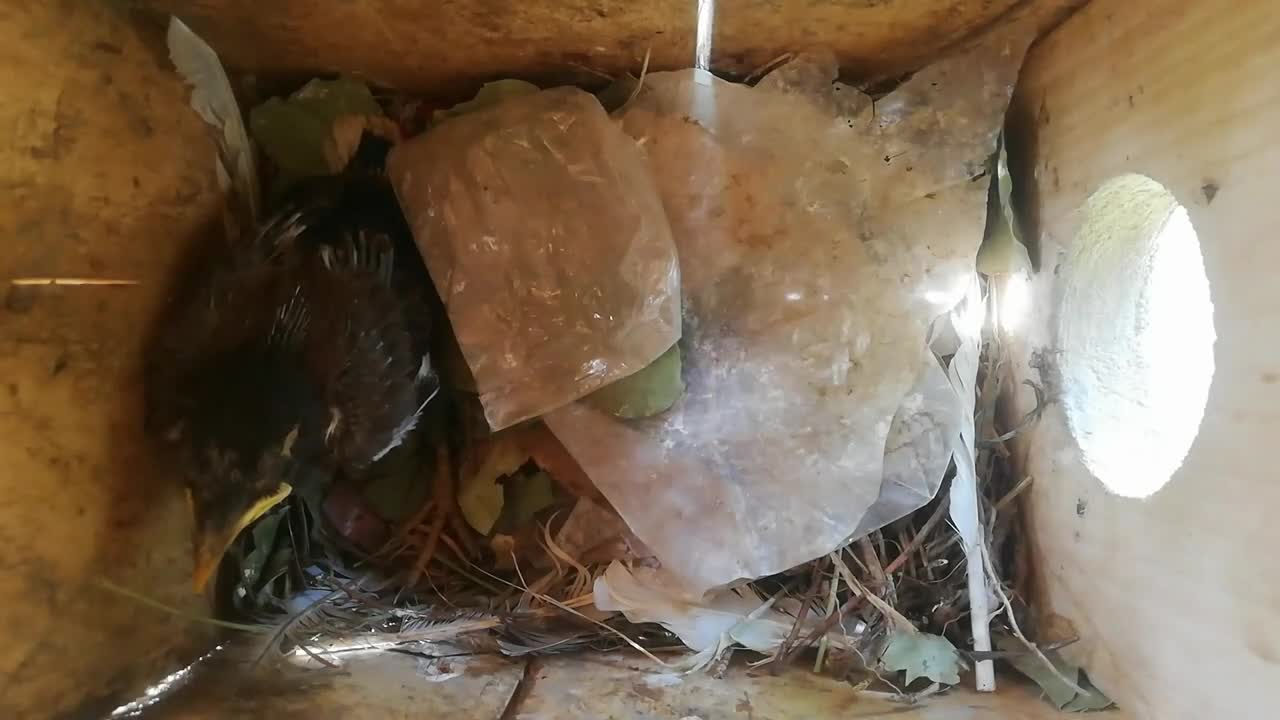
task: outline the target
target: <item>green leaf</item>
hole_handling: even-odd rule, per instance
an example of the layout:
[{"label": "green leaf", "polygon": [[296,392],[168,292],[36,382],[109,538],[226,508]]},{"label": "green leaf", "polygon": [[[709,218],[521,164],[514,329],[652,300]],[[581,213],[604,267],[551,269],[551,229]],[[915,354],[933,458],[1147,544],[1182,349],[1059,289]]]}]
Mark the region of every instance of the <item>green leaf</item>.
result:
[{"label": "green leaf", "polygon": [[326,142],[332,137],[334,121],[345,115],[382,115],[382,110],[366,85],[349,77],[333,80],[312,80],[287,99],[271,98],[250,111],[250,131],[255,140],[279,170],[276,188],[281,188],[296,180],[311,176],[332,174],[324,150]]},{"label": "green leaf", "polygon": [[[284,598],[288,597],[289,593],[288,571],[293,561],[293,550],[289,547],[279,547],[274,550],[264,568],[261,586],[258,590],[256,600],[259,607],[283,607],[285,603]],[[278,594],[276,591],[276,585],[282,585]],[[278,583],[282,578],[284,582]]]},{"label": "green leaf", "polygon": [[504,79],[487,83],[481,87],[473,99],[459,104],[449,109],[436,111],[433,118],[436,122],[490,107],[511,98],[532,94],[541,91],[537,86],[521,80],[511,79]]},{"label": "green leaf", "polygon": [[507,517],[513,528],[519,528],[527,525],[542,510],[552,505],[554,501],[553,481],[546,472],[539,471],[531,475],[512,478],[505,483],[505,500],[508,506]]},{"label": "green leaf", "polygon": [[962,664],[962,658],[950,641],[943,637],[926,633],[895,631],[880,659],[880,665],[887,671],[905,671],[907,685],[920,677],[926,677],[935,682],[947,685],[959,684],[959,674]]},{"label": "green leaf", "polygon": [[317,482],[297,482],[291,495],[298,499],[305,511],[308,523],[309,534],[313,538],[320,536],[323,523],[324,507],[326,496],[323,483]]},{"label": "green leaf", "polygon": [[1062,708],[1070,712],[1087,712],[1105,710],[1114,702],[1093,685],[1082,670],[1079,685],[1088,692],[1084,694],[1079,694]]},{"label": "green leaf", "polygon": [[264,571],[275,547],[277,532],[284,517],[286,508],[281,506],[259,519],[253,526],[251,532],[254,547],[244,558],[237,576],[238,583],[250,592],[255,588]]},{"label": "green leaf", "polygon": [[673,406],[684,392],[684,386],[681,375],[682,367],[679,346],[674,344],[671,348],[642,370],[599,389],[587,397],[588,402],[599,409],[624,419],[632,419],[648,417],[664,412]]},{"label": "green leaf", "polygon": [[1013,667],[1037,684],[1045,694],[1046,698],[1059,709],[1075,712],[1103,709],[1111,705],[1111,700],[1089,683],[1079,667],[1072,664],[1055,651],[1044,651],[1045,655],[1062,675],[1089,692],[1082,695],[1067,684],[1033,653],[1029,652],[1024,644],[1016,638],[1006,635],[1000,635],[995,638],[997,649],[1010,653],[1008,661]]},{"label": "green leaf", "polygon": [[458,504],[465,519],[472,528],[483,535],[488,535],[501,515],[504,505],[504,489],[498,481],[503,477],[514,473],[529,460],[529,456],[515,440],[515,435],[509,432],[496,435],[488,440],[484,458],[476,472],[462,482],[458,494]]}]

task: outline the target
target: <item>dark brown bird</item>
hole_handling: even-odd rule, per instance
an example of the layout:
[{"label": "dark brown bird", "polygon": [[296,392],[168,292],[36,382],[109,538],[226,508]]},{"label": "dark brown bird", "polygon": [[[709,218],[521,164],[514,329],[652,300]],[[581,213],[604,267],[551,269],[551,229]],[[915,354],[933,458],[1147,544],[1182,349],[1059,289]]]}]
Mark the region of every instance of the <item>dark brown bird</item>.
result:
[{"label": "dark brown bird", "polygon": [[357,478],[415,431],[424,407],[440,389],[429,351],[428,277],[396,198],[380,167],[389,145],[367,132],[347,172],[335,177],[309,179],[297,184],[248,249],[210,274],[204,288],[163,334],[161,363],[168,369],[153,381],[151,410],[167,440],[177,448],[194,518],[194,585],[201,590],[238,533],[301,485],[326,486],[337,472]]}]

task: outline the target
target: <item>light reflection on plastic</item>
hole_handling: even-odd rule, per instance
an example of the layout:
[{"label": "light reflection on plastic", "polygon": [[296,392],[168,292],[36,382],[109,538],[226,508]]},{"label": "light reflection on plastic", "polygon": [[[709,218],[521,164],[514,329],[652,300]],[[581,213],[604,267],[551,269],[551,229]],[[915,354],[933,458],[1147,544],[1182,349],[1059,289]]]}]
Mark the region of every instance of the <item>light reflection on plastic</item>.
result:
[{"label": "light reflection on plastic", "polygon": [[1020,331],[1025,324],[1031,309],[1032,297],[1030,280],[1026,273],[1018,272],[1007,277],[999,297],[999,320],[1001,328],[1007,333],[1011,334]]},{"label": "light reflection on plastic", "polygon": [[972,280],[970,288],[963,301],[955,310],[955,325],[957,333],[963,338],[979,337],[982,332],[986,317],[986,306],[982,299],[982,295],[975,276]]},{"label": "light reflection on plastic", "polygon": [[956,278],[955,286],[949,289],[940,289],[935,286],[925,290],[922,295],[925,302],[935,307],[936,311],[940,313],[950,310],[963,300],[971,288],[972,276],[961,274]]}]

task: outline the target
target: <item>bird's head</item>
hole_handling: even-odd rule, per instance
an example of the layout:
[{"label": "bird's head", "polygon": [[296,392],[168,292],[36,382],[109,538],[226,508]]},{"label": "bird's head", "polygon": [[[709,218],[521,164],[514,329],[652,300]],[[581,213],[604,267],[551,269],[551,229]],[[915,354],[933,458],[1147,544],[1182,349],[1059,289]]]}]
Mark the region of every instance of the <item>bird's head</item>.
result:
[{"label": "bird's head", "polygon": [[221,558],[240,532],[281,502],[302,482],[315,482],[314,473],[327,467],[324,457],[323,407],[294,360],[269,354],[243,351],[215,358],[204,373],[192,376],[193,400],[170,439],[184,449],[184,471],[193,524],[194,586],[199,593],[217,569]]},{"label": "bird's head", "polygon": [[215,572],[224,554],[241,532],[288,497],[295,485],[300,463],[293,454],[299,431],[296,427],[257,453],[242,455],[235,450],[209,446],[189,469],[187,495],[193,520],[193,584],[196,591],[201,592]]}]

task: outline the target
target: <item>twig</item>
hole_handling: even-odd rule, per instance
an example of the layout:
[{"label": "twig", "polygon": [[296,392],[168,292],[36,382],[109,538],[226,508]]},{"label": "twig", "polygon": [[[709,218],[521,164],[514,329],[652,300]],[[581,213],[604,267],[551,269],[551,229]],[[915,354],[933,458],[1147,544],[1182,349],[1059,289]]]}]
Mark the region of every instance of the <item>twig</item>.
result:
[{"label": "twig", "polygon": [[989,553],[985,547],[980,547],[981,557],[986,572],[990,574],[992,580],[991,585],[1002,603],[1011,630],[1015,637],[1023,643],[1032,653],[1036,655],[1051,672],[1066,685],[1081,695],[1089,694],[1076,683],[1065,676],[1061,672],[1038,647],[1027,639],[1020,628],[1015,616],[1011,603],[1000,582],[996,577]]},{"label": "twig", "polygon": [[1021,383],[1032,388],[1036,397],[1036,404],[1034,408],[1026,413],[1017,425],[1013,429],[992,438],[980,441],[980,446],[987,447],[999,445],[1021,434],[1034,425],[1041,417],[1047,404],[1043,389],[1037,383],[1027,378]]},{"label": "twig", "polygon": [[[582,614],[567,604],[545,594],[537,594],[538,599],[580,618],[617,636],[630,646],[654,662],[664,667],[673,667],[668,663],[664,662],[630,638],[626,634],[611,626]],[[528,587],[521,587],[491,573],[477,566],[473,565],[478,571],[501,583],[508,585],[516,590],[523,592],[527,591]]]},{"label": "twig", "polygon": [[651,57],[652,46],[650,45],[647,49],[636,85],[626,100],[621,107],[625,108],[628,105],[636,98],[642,89],[647,75]]},{"label": "twig", "polygon": [[753,81],[761,79],[763,76],[794,58],[794,53],[789,52],[781,55],[766,63],[762,66],[754,70],[743,79],[744,84],[751,84]]},{"label": "twig", "polygon": [[896,629],[913,633],[919,632],[912,622],[881,598],[868,590],[852,573],[838,555],[834,553],[831,556],[837,569],[847,585],[857,594],[863,595],[865,599],[892,623]]},{"label": "twig", "polygon": [[[1007,493],[993,506],[993,510],[998,511],[1006,506],[1030,487],[1034,480],[1033,476],[1027,476],[1016,486]],[[930,548],[930,555],[935,557],[945,552],[960,542],[962,538],[958,535],[955,535],[940,544]]]},{"label": "twig", "polygon": [[1033,484],[1033,476],[1028,475],[1013,488],[996,502],[993,507],[993,512],[998,513],[1019,496]]},{"label": "twig", "polygon": [[267,634],[273,631],[271,627],[263,625],[254,625],[230,622],[191,613],[172,607],[110,581],[104,578],[100,578],[95,581],[100,587],[152,608],[189,621],[245,632],[261,634]]},{"label": "twig", "polygon": [[879,691],[862,690],[860,694],[872,698],[882,699],[894,702],[902,703],[910,705],[918,702],[940,692],[945,688],[939,683],[932,683],[931,685],[915,693],[908,693],[901,691],[894,693],[890,693]]},{"label": "twig", "polygon": [[132,286],[140,284],[139,280],[78,277],[20,277],[9,280],[11,284],[17,286]]},{"label": "twig", "polygon": [[436,494],[435,511],[436,515],[430,527],[428,537],[409,574],[406,588],[415,586],[423,573],[427,571],[427,567],[435,555],[445,525],[453,509],[452,484],[452,476],[447,450],[442,447],[437,447],[436,454],[435,490]]},{"label": "twig", "polygon": [[435,507],[435,502],[432,498],[428,497],[413,515],[406,520],[386,542],[383,546],[372,553],[370,557],[374,559],[386,557],[393,557],[404,548],[409,537]]},{"label": "twig", "polygon": [[858,545],[861,552],[863,561],[873,581],[881,588],[887,591],[891,591],[885,571],[875,547],[868,536],[860,539]]},{"label": "twig", "polygon": [[331,601],[343,593],[339,590],[335,590],[322,596],[311,602],[289,617],[284,620],[281,624],[274,628],[265,642],[262,650],[251,665],[255,667],[259,665],[273,649],[278,647],[280,641],[297,622],[322,605]]},{"label": "twig", "polygon": [[788,656],[784,658],[784,662],[788,660],[801,648],[808,647],[814,643],[820,638],[826,636],[842,619],[845,615],[858,609],[864,601],[864,597],[854,593],[841,605],[835,613],[830,615],[817,627],[806,636],[804,641],[792,647]]},{"label": "twig", "polygon": [[944,495],[940,500],[937,507],[909,544],[903,548],[897,558],[884,568],[885,574],[892,574],[902,567],[908,560],[913,552],[921,547],[932,531],[947,513],[950,498]]},{"label": "twig", "polygon": [[[839,583],[838,575],[833,574],[830,584],[827,601],[826,613],[829,617],[836,609]],[[818,651],[815,659],[814,670],[815,673],[821,673],[825,657],[829,644],[828,638],[824,633],[819,642]]]},{"label": "twig", "polygon": [[[907,693],[895,683],[884,676],[876,668],[876,664],[868,663],[866,657],[857,647],[851,649],[857,657],[863,669],[869,672],[878,680],[885,685],[891,688],[896,692],[898,697],[904,697]],[[866,691],[864,688],[858,691],[873,697],[883,694],[876,691]]]},{"label": "twig", "polygon": [[427,569],[427,565],[432,561],[448,516],[448,511],[442,508],[437,508],[435,517],[430,527],[428,537],[412,566],[406,583],[403,589],[415,586],[422,575]]},{"label": "twig", "polygon": [[[900,528],[898,531],[897,541],[900,549],[907,547],[909,542],[907,538],[907,533],[905,528]],[[916,575],[915,568],[911,565],[907,565],[906,574],[910,577],[914,578]]]},{"label": "twig", "polygon": [[800,630],[807,616],[812,598],[817,595],[822,577],[820,561],[815,561],[812,566],[812,576],[810,586],[802,601],[800,609],[786,639],[779,645],[772,658],[773,662],[770,668],[771,673],[778,674],[783,666],[782,661],[790,657],[792,648],[799,635]]}]

